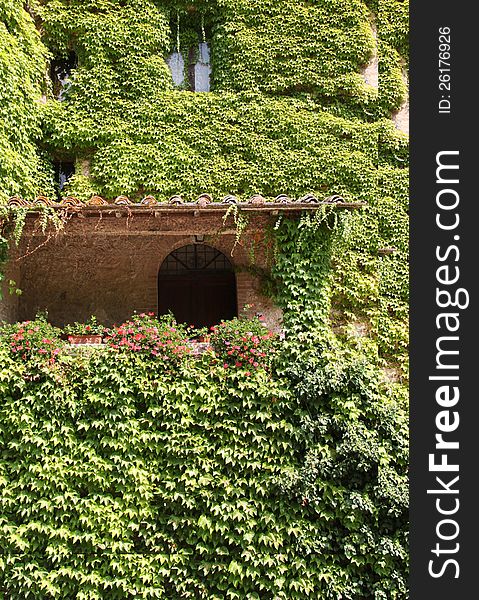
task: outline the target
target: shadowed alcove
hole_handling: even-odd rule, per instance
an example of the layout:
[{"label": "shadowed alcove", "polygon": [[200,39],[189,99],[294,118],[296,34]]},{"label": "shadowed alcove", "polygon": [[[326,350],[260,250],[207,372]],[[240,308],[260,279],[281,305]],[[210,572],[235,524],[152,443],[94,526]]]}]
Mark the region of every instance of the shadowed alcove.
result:
[{"label": "shadowed alcove", "polygon": [[203,244],[191,244],[179,248],[168,255],[160,267],[158,278],[158,314],[165,314],[171,311],[178,322],[184,322],[200,327],[218,324],[223,319],[230,319],[237,315],[236,280],[232,265],[224,254],[210,246]]}]

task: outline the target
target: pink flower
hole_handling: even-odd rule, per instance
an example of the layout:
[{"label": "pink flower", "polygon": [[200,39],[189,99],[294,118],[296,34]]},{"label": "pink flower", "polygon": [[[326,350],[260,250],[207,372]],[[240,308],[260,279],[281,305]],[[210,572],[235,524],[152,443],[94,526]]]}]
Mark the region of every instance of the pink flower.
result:
[{"label": "pink flower", "polygon": [[248,371],[246,371],[245,374],[246,376],[250,376],[252,374]]}]

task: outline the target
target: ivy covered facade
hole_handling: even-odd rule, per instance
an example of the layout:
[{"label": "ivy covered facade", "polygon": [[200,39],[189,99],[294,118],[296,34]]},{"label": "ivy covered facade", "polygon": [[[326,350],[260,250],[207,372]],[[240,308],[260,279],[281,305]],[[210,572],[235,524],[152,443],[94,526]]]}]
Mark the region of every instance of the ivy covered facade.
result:
[{"label": "ivy covered facade", "polygon": [[[191,204],[203,193],[216,203],[231,195],[240,203],[228,213],[234,230],[222,253],[238,246],[244,268],[262,282],[261,294],[282,313],[283,338],[269,365],[247,369],[241,360],[187,357],[173,369],[162,370],[143,347],[129,354],[121,347],[73,358],[62,346],[59,330],[48,330],[41,339],[56,340],[58,357],[42,346],[40,358],[13,350],[27,333],[18,325],[4,325],[1,344],[0,493],[0,538],[8,553],[0,558],[0,590],[8,597],[63,598],[249,598],[400,599],[407,597],[407,474],[408,138],[398,127],[407,101],[407,1],[290,0],[3,0],[0,4],[0,276],[5,307],[22,283],[22,271],[35,277],[27,233],[36,227],[68,230],[70,224],[53,206],[39,205],[33,217],[20,200],[74,198],[83,203],[97,196],[112,206],[120,196],[135,204],[151,196],[161,205],[177,194]],[[280,193],[296,201],[310,194],[321,200],[336,195],[361,210],[312,210],[271,215],[260,241],[247,223],[242,203],[259,194],[270,208]],[[187,235],[204,235],[191,221]],[[52,260],[68,261],[60,248]],[[72,251],[81,260],[81,246]],[[373,71],[379,65],[378,86]]]}]

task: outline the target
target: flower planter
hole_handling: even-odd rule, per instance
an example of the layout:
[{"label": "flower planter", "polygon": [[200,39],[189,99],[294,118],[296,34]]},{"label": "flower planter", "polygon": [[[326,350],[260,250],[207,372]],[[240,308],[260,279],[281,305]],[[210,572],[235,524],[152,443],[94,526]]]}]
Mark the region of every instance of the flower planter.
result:
[{"label": "flower planter", "polygon": [[67,337],[69,343],[74,345],[95,344],[101,344],[103,339],[101,335],[88,334],[86,335],[69,334]]}]

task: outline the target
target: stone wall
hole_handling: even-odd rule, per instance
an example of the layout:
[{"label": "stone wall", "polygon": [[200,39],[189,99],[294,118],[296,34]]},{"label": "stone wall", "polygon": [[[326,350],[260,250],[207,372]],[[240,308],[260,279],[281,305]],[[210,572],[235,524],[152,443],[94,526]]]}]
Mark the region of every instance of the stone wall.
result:
[{"label": "stone wall", "polygon": [[261,278],[251,270],[253,246],[255,269],[268,269],[268,264],[264,233],[268,220],[267,216],[258,216],[235,246],[236,232],[231,226],[225,227],[222,222],[222,215],[156,215],[152,214],[128,215],[113,212],[107,215],[89,214],[75,215],[61,232],[55,234],[49,239],[36,230],[32,221],[27,224],[21,253],[25,254],[18,263],[20,288],[24,291],[18,299],[18,309],[10,311],[6,318],[32,319],[38,311],[48,310],[49,321],[57,325],[86,320],[94,313],[100,322],[109,325],[123,321],[135,312],[158,312],[158,271],[163,261],[170,252],[182,246],[196,242],[196,236],[203,236],[204,242],[223,252],[232,262],[236,273],[238,311],[249,305],[248,314],[261,313],[270,327],[277,330],[281,322],[281,312],[261,291]]}]

